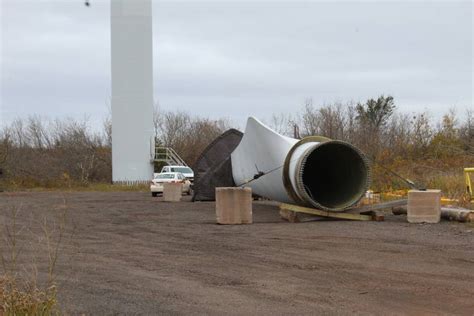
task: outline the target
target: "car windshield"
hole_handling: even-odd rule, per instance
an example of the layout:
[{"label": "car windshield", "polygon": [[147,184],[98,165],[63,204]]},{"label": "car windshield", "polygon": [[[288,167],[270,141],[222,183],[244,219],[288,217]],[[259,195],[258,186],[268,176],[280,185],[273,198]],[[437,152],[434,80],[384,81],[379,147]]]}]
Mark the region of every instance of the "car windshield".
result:
[{"label": "car windshield", "polygon": [[157,179],[173,179],[175,178],[175,174],[159,174],[154,178]]},{"label": "car windshield", "polygon": [[192,170],[190,168],[186,167],[172,167],[171,170],[173,172],[188,173],[192,173]]}]

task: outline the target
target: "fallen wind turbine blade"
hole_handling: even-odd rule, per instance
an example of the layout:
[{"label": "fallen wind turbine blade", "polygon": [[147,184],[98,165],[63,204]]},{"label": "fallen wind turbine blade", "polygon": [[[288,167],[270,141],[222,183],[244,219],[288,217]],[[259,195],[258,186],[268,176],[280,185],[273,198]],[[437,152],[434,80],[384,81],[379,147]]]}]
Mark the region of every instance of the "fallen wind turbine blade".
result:
[{"label": "fallen wind turbine blade", "polygon": [[233,180],[238,186],[251,187],[254,194],[285,203],[290,203],[333,211],[341,211],[354,205],[363,197],[368,188],[370,181],[370,167],[364,154],[357,148],[345,142],[333,140],[318,136],[309,136],[300,140],[280,135],[255,118],[250,117],[247,122],[246,130],[240,143],[231,155]]}]

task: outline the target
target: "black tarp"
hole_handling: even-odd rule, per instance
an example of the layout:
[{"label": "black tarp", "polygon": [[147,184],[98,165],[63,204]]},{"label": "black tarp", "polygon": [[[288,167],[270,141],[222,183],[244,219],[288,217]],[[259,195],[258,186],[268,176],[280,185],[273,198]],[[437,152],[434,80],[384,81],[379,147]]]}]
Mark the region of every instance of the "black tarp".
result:
[{"label": "black tarp", "polygon": [[193,190],[194,190],[193,201],[211,201],[215,200],[215,187],[230,187],[235,186],[232,174],[232,168],[230,155],[238,145],[243,135],[243,133],[235,129],[229,129],[217,138],[210,144],[206,148],[199,157],[193,169],[195,174]]}]

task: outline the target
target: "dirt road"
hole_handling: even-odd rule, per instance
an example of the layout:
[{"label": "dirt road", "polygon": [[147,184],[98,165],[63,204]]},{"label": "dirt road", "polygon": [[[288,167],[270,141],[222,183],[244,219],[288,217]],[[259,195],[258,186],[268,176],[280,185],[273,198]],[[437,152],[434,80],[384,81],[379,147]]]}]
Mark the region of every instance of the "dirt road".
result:
[{"label": "dirt road", "polygon": [[[68,224],[56,272],[62,310],[73,315],[84,313],[88,315],[133,314],[279,315],[298,314],[443,314],[474,315],[474,227],[469,224],[446,222],[436,225],[416,225],[406,223],[403,216],[387,216],[385,222],[324,221],[293,224],[283,222],[274,206],[254,204],[254,225],[232,226],[215,225],[214,203],[165,203],[146,192],[83,193],[4,193],[0,195],[0,224],[12,216],[9,210],[12,206],[20,206],[19,220],[21,225],[31,228],[31,237],[39,233],[37,219],[61,212],[63,197],[67,200]],[[44,254],[44,249],[35,245],[34,249],[26,247],[21,255],[23,262]],[[38,259],[39,270],[46,268],[44,262]]]}]

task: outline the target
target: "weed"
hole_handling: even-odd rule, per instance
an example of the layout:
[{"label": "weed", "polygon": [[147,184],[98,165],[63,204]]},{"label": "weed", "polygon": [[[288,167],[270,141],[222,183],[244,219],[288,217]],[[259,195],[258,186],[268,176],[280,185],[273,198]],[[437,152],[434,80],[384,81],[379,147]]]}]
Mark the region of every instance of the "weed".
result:
[{"label": "weed", "polygon": [[[4,242],[0,245],[0,256],[3,272],[0,276],[0,315],[32,315],[36,316],[45,315],[55,315],[59,314],[57,295],[57,286],[55,280],[55,268],[60,254],[61,244],[64,236],[67,206],[65,201],[56,220],[49,220],[45,217],[39,222],[41,230],[36,236],[29,227],[19,226],[17,220],[20,214],[21,206],[12,207],[9,217],[4,215],[2,228],[0,232]],[[39,244],[34,246],[42,246],[46,248],[45,254],[47,258],[47,281],[42,285],[38,281],[38,272],[35,257],[31,256],[27,262],[20,260],[20,256],[25,249],[25,245],[32,244],[32,240],[37,240]],[[27,238],[29,236],[34,238]]]}]

